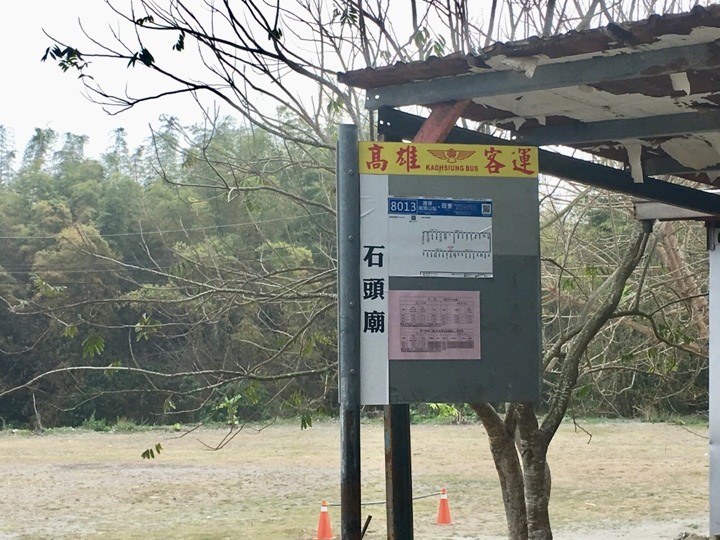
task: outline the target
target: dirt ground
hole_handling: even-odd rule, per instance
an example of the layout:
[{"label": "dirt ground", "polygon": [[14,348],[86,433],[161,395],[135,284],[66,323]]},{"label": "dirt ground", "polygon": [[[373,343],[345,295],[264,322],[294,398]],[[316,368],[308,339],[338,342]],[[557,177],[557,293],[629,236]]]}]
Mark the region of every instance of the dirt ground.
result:
[{"label": "dirt ground", "polygon": [[[40,435],[0,431],[0,539],[145,539],[152,538],[309,540],[315,538],[321,500],[328,500],[333,533],[339,535],[339,424],[327,421],[302,432],[297,424],[243,430],[221,451],[210,451],[202,443],[215,446],[226,435],[224,430],[201,429],[182,437],[176,432],[106,433],[61,430]],[[550,462],[553,474],[551,518],[557,540],[602,540],[626,538],[636,540],[671,540],[682,531],[707,534],[708,481],[707,428],[700,426],[619,422],[591,423],[581,425],[592,437],[568,423],[562,426],[551,447]],[[478,425],[413,425],[412,429],[415,540],[504,539],[504,516],[498,483],[483,429]],[[385,539],[383,427],[377,422],[362,427],[362,471],[364,512],[373,516],[366,540]],[[439,498],[437,494],[442,486],[447,488],[453,525],[435,525]],[[141,451],[160,442],[164,451],[155,460],[142,460]]]}]

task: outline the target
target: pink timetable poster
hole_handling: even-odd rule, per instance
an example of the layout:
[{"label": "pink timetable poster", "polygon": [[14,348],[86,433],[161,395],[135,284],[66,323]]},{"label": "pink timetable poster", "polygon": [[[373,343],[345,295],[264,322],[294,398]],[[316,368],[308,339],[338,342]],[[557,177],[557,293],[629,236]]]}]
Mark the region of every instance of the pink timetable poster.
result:
[{"label": "pink timetable poster", "polygon": [[389,298],[389,360],[477,360],[481,359],[480,336],[480,291],[414,290],[390,290],[388,294]]}]

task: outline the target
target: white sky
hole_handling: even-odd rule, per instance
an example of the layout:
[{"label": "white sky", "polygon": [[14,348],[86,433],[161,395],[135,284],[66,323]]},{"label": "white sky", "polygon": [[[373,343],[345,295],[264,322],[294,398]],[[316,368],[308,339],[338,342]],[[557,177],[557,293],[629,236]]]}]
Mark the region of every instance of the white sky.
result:
[{"label": "white sky", "polygon": [[[104,151],[112,140],[111,132],[118,127],[124,127],[128,134],[128,144],[133,148],[145,141],[150,134],[149,124],[157,125],[160,114],[177,116],[183,124],[200,123],[202,118],[197,105],[189,98],[167,98],[112,116],[104,112],[100,105],[91,102],[82,94],[83,86],[76,73],[62,73],[54,61],[41,62],[40,59],[52,40],[43,34],[43,29],[55,37],[83,50],[78,18],[91,35],[108,37],[108,29],[116,21],[116,17],[103,0],[0,0],[0,49],[3,53],[0,75],[0,124],[13,131],[19,158],[35,127],[52,128],[60,134],[67,132],[88,135],[90,139],[86,151],[88,156],[97,157]],[[117,64],[97,76],[105,86],[112,79],[112,90],[121,92],[127,76],[134,69],[146,69],[142,66],[128,69],[124,64]],[[192,56],[187,49],[182,56],[177,55],[176,61],[188,62]],[[145,94],[139,86],[136,78],[133,88],[135,95]],[[124,6],[130,0],[112,0],[116,4]],[[152,45],[153,52],[157,57],[161,47]],[[139,77],[147,84],[152,84],[149,78]],[[163,42],[162,47],[169,49],[168,42]]]},{"label": "white sky", "polygon": [[[0,124],[12,130],[19,159],[35,128],[51,128],[62,134],[66,132],[89,135],[90,139],[85,151],[88,156],[97,157],[106,149],[112,140],[111,132],[118,127],[124,127],[128,134],[128,141],[132,149],[150,135],[149,124],[157,125],[160,114],[172,114],[189,123],[197,120],[199,113],[188,101],[183,111],[177,104],[163,102],[162,107],[149,105],[114,116],[107,115],[100,106],[89,101],[82,94],[82,84],[74,73],[63,73],[53,61],[40,62],[41,57],[52,41],[43,34],[43,28],[52,35],[73,44],[79,34],[78,17],[87,29],[102,31],[111,23],[113,15],[101,0],[0,0],[0,48],[3,52],[3,63],[0,78]],[[124,78],[126,69],[117,69],[113,77]]]}]

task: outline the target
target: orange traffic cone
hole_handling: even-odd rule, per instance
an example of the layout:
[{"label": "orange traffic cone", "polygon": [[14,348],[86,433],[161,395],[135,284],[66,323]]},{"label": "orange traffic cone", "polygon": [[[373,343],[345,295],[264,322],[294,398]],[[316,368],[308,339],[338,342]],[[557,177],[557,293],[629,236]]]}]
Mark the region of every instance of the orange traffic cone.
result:
[{"label": "orange traffic cone", "polygon": [[449,505],[446,488],[442,488],[440,498],[438,511],[436,523],[442,525],[447,525],[452,523],[450,514]]},{"label": "orange traffic cone", "polygon": [[321,504],[320,514],[318,522],[318,529],[316,539],[319,540],[331,540],[334,538],[331,531],[331,527],[327,505],[327,502],[323,500]]}]

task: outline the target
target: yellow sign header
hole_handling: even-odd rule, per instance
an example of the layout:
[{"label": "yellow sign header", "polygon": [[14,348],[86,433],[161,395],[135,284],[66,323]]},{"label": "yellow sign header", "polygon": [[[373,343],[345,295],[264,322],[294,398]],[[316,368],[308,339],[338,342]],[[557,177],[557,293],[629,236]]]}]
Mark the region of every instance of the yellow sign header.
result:
[{"label": "yellow sign header", "polygon": [[485,177],[516,177],[537,178],[539,169],[537,148],[528,146],[482,145],[384,142],[364,141],[359,143],[359,172],[363,174],[396,175],[468,176]]}]

